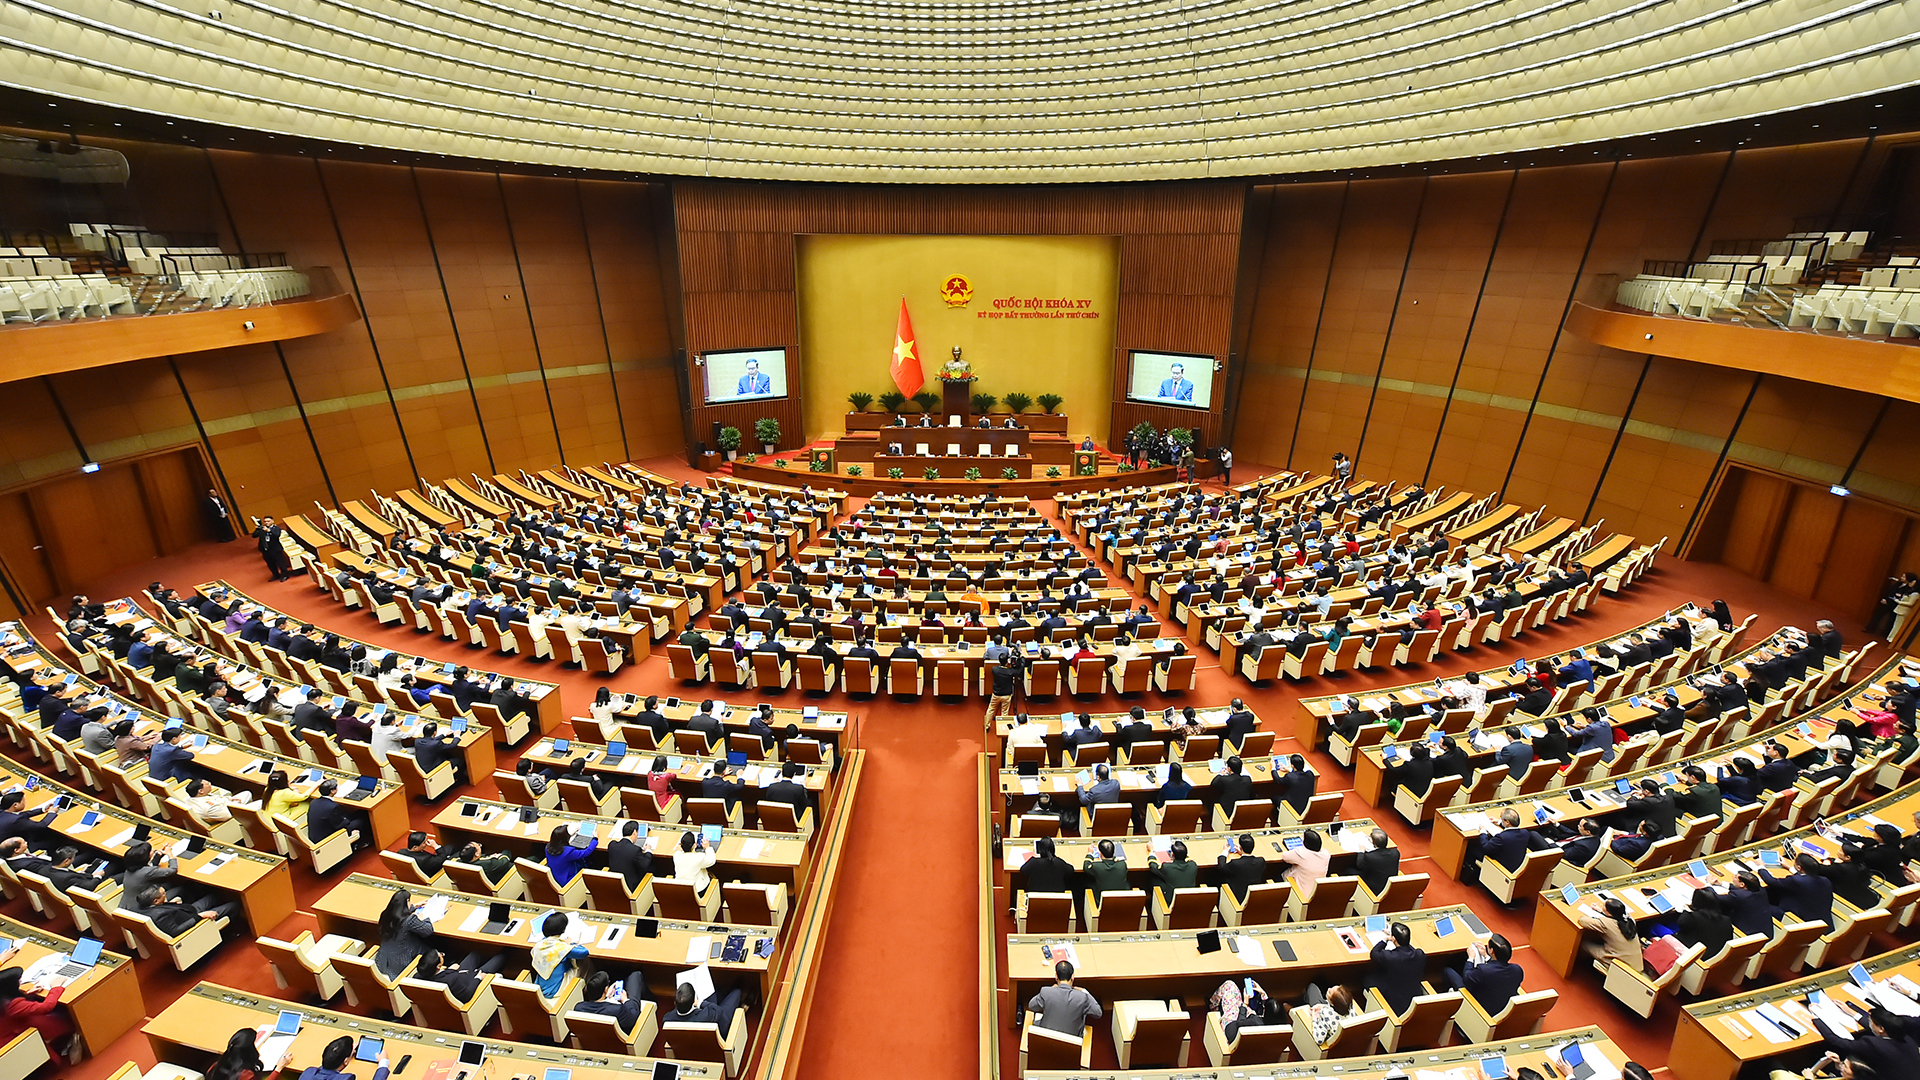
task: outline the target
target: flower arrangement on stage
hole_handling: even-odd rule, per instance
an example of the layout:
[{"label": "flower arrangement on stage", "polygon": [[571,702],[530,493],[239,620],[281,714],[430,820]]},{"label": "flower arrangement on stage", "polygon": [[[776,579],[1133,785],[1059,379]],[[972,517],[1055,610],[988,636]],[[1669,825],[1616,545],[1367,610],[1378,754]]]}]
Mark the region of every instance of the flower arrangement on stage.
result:
[{"label": "flower arrangement on stage", "polygon": [[962,358],[960,347],[954,347],[951,359],[943,363],[936,375],[945,383],[966,383],[976,381],[977,377],[971,368],[970,363]]},{"label": "flower arrangement on stage", "polygon": [[939,373],[939,377],[943,383],[965,383],[977,381],[978,376],[971,371],[953,372],[944,369]]}]

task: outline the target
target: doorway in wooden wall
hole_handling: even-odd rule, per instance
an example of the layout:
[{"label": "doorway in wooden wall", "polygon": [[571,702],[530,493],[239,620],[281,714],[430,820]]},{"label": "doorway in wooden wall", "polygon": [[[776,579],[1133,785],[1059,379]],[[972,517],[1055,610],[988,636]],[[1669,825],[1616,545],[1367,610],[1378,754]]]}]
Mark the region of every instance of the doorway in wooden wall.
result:
[{"label": "doorway in wooden wall", "polygon": [[1920,531],[1914,514],[1855,495],[1839,496],[1825,487],[1752,466],[1728,463],[1714,488],[1702,524],[1684,554],[1687,558],[1721,563],[1797,596],[1815,599],[1866,620],[1890,575],[1920,565]]},{"label": "doorway in wooden wall", "polygon": [[73,593],[84,583],[119,567],[175,552],[213,536],[204,501],[211,475],[201,446],[190,444],[102,464],[98,472],[65,474],[0,493],[0,565],[4,566],[7,588],[3,603],[19,615],[22,608],[34,610]]}]

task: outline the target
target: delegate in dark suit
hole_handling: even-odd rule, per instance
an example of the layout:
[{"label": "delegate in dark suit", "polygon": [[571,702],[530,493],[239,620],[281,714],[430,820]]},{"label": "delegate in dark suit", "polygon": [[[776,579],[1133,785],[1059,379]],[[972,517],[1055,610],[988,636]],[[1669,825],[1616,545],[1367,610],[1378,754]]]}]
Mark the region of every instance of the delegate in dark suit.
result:
[{"label": "delegate in dark suit", "polygon": [[1427,963],[1426,953],[1419,948],[1382,940],[1372,947],[1368,985],[1378,990],[1395,1013],[1404,1014],[1414,998],[1422,993]]}]

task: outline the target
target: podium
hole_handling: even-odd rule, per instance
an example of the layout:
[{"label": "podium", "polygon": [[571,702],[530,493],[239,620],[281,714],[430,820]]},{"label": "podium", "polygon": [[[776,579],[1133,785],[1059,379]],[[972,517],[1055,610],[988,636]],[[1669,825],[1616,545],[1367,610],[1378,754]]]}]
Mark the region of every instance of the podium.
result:
[{"label": "podium", "polygon": [[[834,448],[828,447],[815,447],[810,450],[809,455],[811,471],[833,473],[836,467],[836,452]],[[820,467],[819,463],[825,461],[824,467]]]},{"label": "podium", "polygon": [[1099,454],[1093,451],[1075,450],[1074,455],[1074,475],[1094,475],[1098,472]]},{"label": "podium", "polygon": [[974,385],[973,381],[943,381],[943,412],[949,415],[958,415],[964,418],[968,417],[971,407],[971,396]]}]

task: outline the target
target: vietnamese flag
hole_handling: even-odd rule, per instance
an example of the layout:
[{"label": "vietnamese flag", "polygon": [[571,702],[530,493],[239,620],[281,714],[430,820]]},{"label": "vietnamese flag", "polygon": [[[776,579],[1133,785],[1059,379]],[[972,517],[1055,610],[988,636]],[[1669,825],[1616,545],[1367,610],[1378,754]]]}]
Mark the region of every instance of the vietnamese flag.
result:
[{"label": "vietnamese flag", "polygon": [[901,302],[890,366],[891,375],[894,383],[901,393],[910,397],[922,389],[925,382],[905,297]]}]

